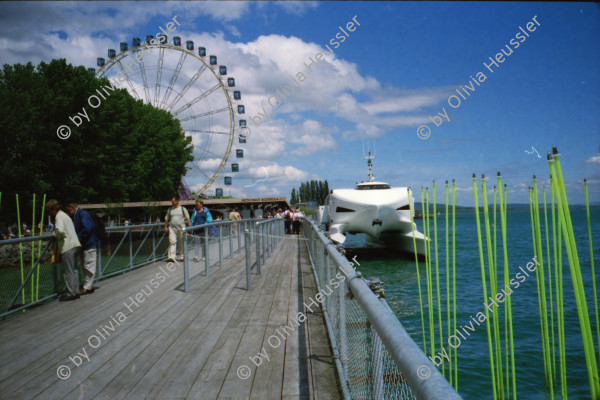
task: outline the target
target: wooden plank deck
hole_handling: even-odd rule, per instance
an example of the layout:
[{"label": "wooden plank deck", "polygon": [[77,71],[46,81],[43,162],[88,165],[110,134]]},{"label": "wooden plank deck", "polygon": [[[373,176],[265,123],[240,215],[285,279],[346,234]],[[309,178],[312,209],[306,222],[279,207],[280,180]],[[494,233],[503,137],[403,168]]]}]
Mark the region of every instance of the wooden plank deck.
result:
[{"label": "wooden plank deck", "polygon": [[[252,290],[246,292],[245,257],[243,251],[211,269],[210,277],[203,276],[204,263],[190,263],[190,293],[181,292],[182,264],[169,271],[166,262],[159,262],[98,283],[100,290],[73,302],[52,302],[0,323],[0,399],[334,399],[339,397],[332,359],[321,314],[309,314],[306,321],[287,335],[277,335],[303,308],[302,303],[315,295],[315,285],[304,244],[288,234],[262,268],[262,275],[252,275]],[[256,367],[250,359],[260,352],[267,354]],[[56,373],[60,366],[62,375],[70,369],[70,378],[60,380]]]}]

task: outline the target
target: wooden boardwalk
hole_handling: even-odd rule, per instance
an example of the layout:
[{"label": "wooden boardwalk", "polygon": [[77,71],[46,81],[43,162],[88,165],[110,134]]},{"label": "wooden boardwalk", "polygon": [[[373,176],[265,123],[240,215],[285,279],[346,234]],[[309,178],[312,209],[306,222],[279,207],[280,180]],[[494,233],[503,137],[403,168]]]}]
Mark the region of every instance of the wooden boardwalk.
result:
[{"label": "wooden boardwalk", "polygon": [[[339,395],[330,351],[321,314],[307,314],[308,320],[287,334],[279,327],[288,325],[303,308],[302,303],[315,296],[315,285],[304,244],[289,234],[276,248],[259,275],[252,274],[252,289],[246,292],[245,259],[243,250],[221,266],[213,266],[209,277],[204,276],[204,263],[190,263],[190,292],[182,293],[182,264],[170,271],[165,262],[159,262],[98,283],[96,292],[73,302],[52,302],[0,323],[0,399],[338,399]],[[260,353],[267,354],[257,368],[249,358]],[[63,376],[70,372],[70,378],[60,380],[57,373]]]}]

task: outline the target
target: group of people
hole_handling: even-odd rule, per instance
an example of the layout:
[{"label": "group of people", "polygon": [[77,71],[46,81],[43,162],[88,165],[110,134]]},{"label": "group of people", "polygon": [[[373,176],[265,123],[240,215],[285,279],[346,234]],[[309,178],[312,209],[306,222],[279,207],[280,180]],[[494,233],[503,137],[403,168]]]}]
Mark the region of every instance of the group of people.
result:
[{"label": "group of people", "polygon": [[[93,218],[89,213],[78,206],[76,200],[72,198],[67,198],[64,204],[64,211],[59,201],[53,199],[47,202],[45,206],[54,221],[52,232],[56,239],[56,250],[63,264],[63,270],[66,289],[59,301],[69,301],[79,299],[81,295],[86,295],[94,292],[93,282],[96,273],[97,251],[97,246],[100,240],[95,233]],[[213,217],[208,209],[201,200],[197,200],[191,215],[186,208],[180,205],[180,197],[176,194],[171,199],[171,207],[167,210],[164,229],[169,236],[168,262],[184,261],[183,254],[184,239],[183,234],[186,227],[198,226],[213,223]],[[295,211],[289,208],[285,210],[279,209],[275,211],[265,213],[265,218],[280,218],[285,220],[285,234],[299,234],[303,212],[297,207]],[[197,228],[190,231],[196,241],[194,262],[200,260],[201,240],[205,233],[203,228]],[[80,289],[76,262],[81,259],[85,275],[85,282]],[[243,219],[236,209],[232,207],[227,219],[235,221]],[[232,234],[238,234],[238,223],[233,223],[232,228]],[[209,233],[216,234],[215,226],[211,226],[205,229],[210,229]]]},{"label": "group of people", "polygon": [[278,213],[277,215],[281,214],[280,218],[285,219],[285,234],[299,234],[301,226],[301,218],[306,215],[301,211],[299,207],[296,207],[295,211],[289,208],[282,213]]},{"label": "group of people", "polygon": [[[77,202],[72,197],[65,200],[65,207],[63,212],[60,202],[54,199],[47,202],[45,206],[54,221],[54,229],[52,233],[56,239],[58,253],[63,264],[63,271],[66,290],[58,300],[62,301],[70,301],[79,299],[81,295],[86,295],[94,292],[93,284],[96,271],[97,247],[99,240],[94,231],[94,221],[88,212],[78,207]],[[77,262],[81,258],[85,274],[85,282],[80,289]]]},{"label": "group of people", "polygon": [[[171,206],[168,210],[165,217],[165,231],[169,236],[168,262],[175,262],[176,258],[179,262],[184,262],[183,253],[183,248],[184,244],[183,233],[186,227],[198,226],[213,222],[212,216],[201,200],[196,200],[194,208],[192,212],[191,218],[186,208],[180,205],[180,199],[179,195],[174,195],[171,199]],[[204,235],[204,228],[200,228],[190,231],[194,238],[195,246],[195,255],[193,259],[196,262],[200,261],[201,240]],[[229,213],[229,220],[241,220],[242,216],[233,207]],[[238,223],[233,223],[232,228],[233,235],[238,233]],[[216,230],[214,226],[209,226],[209,233],[216,234]],[[180,257],[176,257],[178,251]]]},{"label": "group of people", "polygon": [[[14,224],[6,227],[3,231],[0,231],[0,239],[5,240],[17,238],[18,234],[19,236],[18,226],[16,222]],[[21,227],[20,236],[22,237],[35,235],[40,234],[41,230],[41,222],[37,227],[37,228],[32,231],[32,227],[29,227],[26,222],[22,222]]]}]

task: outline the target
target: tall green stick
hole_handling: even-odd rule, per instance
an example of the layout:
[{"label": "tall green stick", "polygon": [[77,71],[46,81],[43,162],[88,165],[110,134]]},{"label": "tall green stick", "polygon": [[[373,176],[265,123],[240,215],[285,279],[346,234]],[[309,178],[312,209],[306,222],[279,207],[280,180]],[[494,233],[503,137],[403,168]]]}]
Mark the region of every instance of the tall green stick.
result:
[{"label": "tall green stick", "polygon": [[[449,241],[448,206],[448,182],[446,179],[445,186],[445,237],[446,259],[446,297],[447,305],[446,303],[447,319],[447,337],[449,338],[451,334],[451,330],[450,297],[450,282],[449,259]],[[450,353],[448,365],[449,369],[450,384],[452,385],[453,381],[452,360],[451,353]]]},{"label": "tall green stick", "polygon": [[[32,232],[32,236],[35,236],[35,211],[36,195],[34,192],[33,196],[32,211],[32,223],[31,221],[32,226],[31,230]],[[34,267],[35,247],[35,243],[36,242],[32,241],[31,246],[31,269],[35,268]],[[30,278],[31,288],[31,301],[33,304],[34,300],[34,276],[33,274]]]},{"label": "tall green stick", "polygon": [[544,339],[544,350],[546,354],[546,378],[553,399],[554,396],[552,370],[551,366],[550,337],[548,327],[547,315],[548,313],[546,299],[544,267],[543,252],[541,238],[541,233],[539,213],[539,203],[537,195],[537,181],[535,175],[533,177],[533,184],[534,212],[535,210],[534,218],[536,226],[536,242],[538,259],[537,260],[539,265],[536,269],[536,275],[538,275],[542,310],[542,324]]},{"label": "tall green stick", "polygon": [[588,231],[589,244],[590,256],[590,263],[592,279],[593,295],[594,299],[597,341],[598,351],[598,357],[600,360],[600,326],[599,319],[598,304],[595,273],[594,266],[594,259],[591,228],[590,218],[589,203],[587,185],[587,181],[588,180],[584,179],[584,188],[586,204],[586,211]]},{"label": "tall green stick", "polygon": [[[545,338],[544,332],[543,313],[540,285],[539,270],[536,265],[536,291],[538,302],[538,309],[540,325],[540,336],[542,340],[542,348],[543,360],[545,372],[545,377],[547,381],[547,366]],[[536,228],[535,219],[534,215],[535,211],[533,188],[529,186],[530,217],[532,232],[532,240],[534,257],[537,261],[538,254],[536,236]]]},{"label": "tall green stick", "polygon": [[[43,235],[44,216],[45,206],[46,194],[44,194],[43,200],[41,206],[41,216],[40,229],[39,236]],[[38,264],[36,276],[36,302],[39,298],[39,281],[40,269],[41,259],[39,264],[38,262]],[[41,256],[41,239],[38,244],[38,260]]]},{"label": "tall green stick", "polygon": [[[18,231],[17,229],[19,239],[21,236],[21,225],[20,218],[19,199],[18,194],[15,194],[16,196],[17,215]],[[22,243],[19,243],[20,252],[21,284],[22,286],[24,282],[24,277],[23,252]],[[24,306],[25,302],[25,292],[24,287],[21,292],[22,296],[22,303]]]},{"label": "tall green stick", "polygon": [[[497,287],[497,273],[495,269],[494,255],[492,249],[490,228],[489,219],[489,212],[487,200],[486,180],[485,175],[482,174],[482,204],[484,212],[484,221],[488,260],[488,266],[490,277],[490,289],[491,299],[495,299],[498,290]],[[497,357],[495,360],[496,364],[496,369],[498,389],[498,394],[499,398],[504,399],[502,361],[502,354],[500,342],[498,312],[498,308],[495,304],[492,308],[493,329],[495,350]]]},{"label": "tall green stick", "polygon": [[553,377],[553,381],[556,382],[556,365],[555,346],[554,323],[554,316],[552,284],[552,280],[550,252],[549,238],[548,229],[548,224],[546,204],[545,188],[542,191],[543,196],[544,210],[544,220],[546,240],[547,253],[548,269],[548,286],[550,305],[550,322],[551,344],[552,355],[551,356],[551,368]]},{"label": "tall green stick", "polygon": [[560,225],[564,236],[567,255],[577,307],[580,326],[584,348],[588,378],[590,386],[591,398],[596,398],[597,392],[600,396],[600,388],[593,344],[591,336],[591,331],[582,280],[580,266],[576,248],[568,204],[557,150],[553,148],[554,157],[549,157],[549,164],[552,177],[557,194],[556,198]]},{"label": "tall green stick", "polygon": [[[442,315],[441,300],[439,278],[438,257],[437,234],[437,222],[436,199],[436,194],[435,181],[434,179],[432,188],[433,194],[433,210],[434,232],[434,240],[435,260],[436,280],[437,302],[438,319],[440,342],[440,347],[443,348],[443,334]],[[445,377],[445,370],[444,359],[442,356],[442,373]]]},{"label": "tall green stick", "polygon": [[[504,288],[510,288],[509,277],[509,271],[507,243],[507,188],[505,183],[504,188],[504,196],[501,190],[502,185],[500,172],[498,172],[497,176],[500,200],[499,202],[503,252],[504,272],[503,270],[504,282]],[[516,400],[517,396],[515,359],[514,354],[514,341],[512,315],[511,295],[506,297],[505,314],[505,320],[508,324],[508,329],[509,339],[506,338],[506,325],[505,328],[505,347],[507,355],[510,347],[510,358],[511,362],[510,369],[510,374],[511,378],[513,399]],[[510,398],[510,387],[507,379],[507,384],[506,388],[507,392],[507,398]],[[506,364],[507,378],[509,375],[508,361]]]},{"label": "tall green stick", "polygon": [[[430,240],[428,240],[427,243],[426,255],[426,260],[428,276],[428,296],[429,314],[430,330],[431,352],[431,357],[435,357],[435,330],[434,325],[433,304],[433,294],[431,257]],[[425,206],[426,215],[425,213],[426,224],[427,238],[430,239],[429,212],[429,192],[426,186],[425,199]]]},{"label": "tall green stick", "polygon": [[560,223],[556,227],[555,200],[555,192],[552,181],[552,177],[550,177],[551,208],[552,218],[552,226],[554,258],[556,295],[557,303],[558,335],[559,341],[559,356],[560,364],[561,386],[561,400],[567,400],[567,395],[566,364],[564,330],[563,289],[562,276],[562,259]]},{"label": "tall green stick", "polygon": [[[454,322],[453,327],[455,333],[457,328],[456,305],[456,272],[455,241],[455,181],[453,178],[452,187],[453,185],[452,202],[452,256],[453,264],[452,268],[453,272],[453,320]],[[458,391],[458,370],[457,363],[458,357],[457,348],[454,348],[454,369],[455,375],[454,380],[455,386],[455,390]]]},{"label": "tall green stick", "polygon": [[415,257],[415,261],[417,276],[419,297],[419,301],[421,318],[422,331],[423,337],[424,353],[428,353],[426,348],[427,344],[425,337],[425,331],[423,310],[422,299],[422,295],[420,277],[418,258],[418,254],[417,250],[415,234],[415,224],[413,218],[412,205],[410,195],[410,187],[407,191],[410,215],[411,224],[413,239],[413,244]]},{"label": "tall green stick", "polygon": [[[486,276],[484,262],[483,248],[482,244],[479,211],[477,191],[475,174],[473,174],[473,188],[475,208],[476,222],[481,271],[483,294],[485,305],[488,302]],[[495,364],[493,347],[492,342],[492,336],[490,324],[488,307],[485,307],[486,323],[487,334],[491,373],[493,393],[493,400],[497,399],[496,375],[494,365]]]}]

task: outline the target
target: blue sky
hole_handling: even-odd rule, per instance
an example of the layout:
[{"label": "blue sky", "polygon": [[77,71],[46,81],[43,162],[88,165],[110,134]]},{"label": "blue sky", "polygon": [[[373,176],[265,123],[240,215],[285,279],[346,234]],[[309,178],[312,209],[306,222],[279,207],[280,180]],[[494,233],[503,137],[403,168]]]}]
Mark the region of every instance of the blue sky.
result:
[{"label": "blue sky", "polygon": [[[458,204],[472,206],[471,174],[494,176],[499,169],[509,186],[509,202],[525,203],[532,175],[537,173],[539,186],[547,185],[548,169],[544,154],[555,144],[559,149],[570,202],[583,203],[583,177],[588,179],[591,201],[600,201],[600,8],[594,3],[310,2],[82,2],[0,3],[0,57],[2,64],[48,61],[59,57],[75,65],[95,66],[96,57],[106,57],[106,48],[118,48],[118,41],[131,42],[132,36],[154,35],[176,14],[181,25],[175,33],[218,56],[241,91],[251,132],[238,173],[222,173],[213,187],[222,187],[223,175],[233,176],[234,184],[230,189],[232,196],[289,196],[291,188],[309,179],[328,179],[331,188],[349,187],[367,177],[363,146],[376,147],[375,178],[414,189],[456,178]],[[360,25],[311,73],[303,66],[355,16]],[[536,15],[539,26],[491,73],[484,66]],[[488,78],[455,109],[448,104],[448,98],[482,71]],[[306,76],[274,111],[267,99],[300,72]],[[258,126],[249,119],[265,109],[273,119]],[[426,141],[417,137],[417,127],[428,124],[432,134]],[[445,111],[449,117],[438,127],[428,118]],[[199,165],[207,170],[215,167],[216,159],[206,159]],[[268,179],[246,188],[265,176],[265,168],[269,173]],[[196,186],[200,178],[191,176],[189,181]],[[543,158],[530,153],[533,145]]]}]

